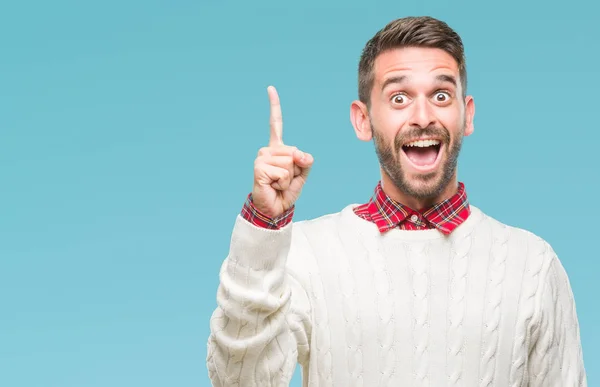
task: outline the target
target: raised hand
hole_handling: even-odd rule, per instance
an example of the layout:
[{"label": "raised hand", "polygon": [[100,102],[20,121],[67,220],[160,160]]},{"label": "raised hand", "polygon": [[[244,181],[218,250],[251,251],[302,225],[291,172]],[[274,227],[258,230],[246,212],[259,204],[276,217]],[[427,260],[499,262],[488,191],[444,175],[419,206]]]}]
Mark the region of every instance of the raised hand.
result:
[{"label": "raised hand", "polygon": [[280,101],[276,89],[269,85],[268,90],[270,105],[270,137],[268,146],[260,149],[254,164],[254,181],[252,193],[254,206],[265,215],[273,218],[279,216],[293,206],[300,194],[314,160],[311,154],[299,150],[295,147],[283,145],[283,125]]}]

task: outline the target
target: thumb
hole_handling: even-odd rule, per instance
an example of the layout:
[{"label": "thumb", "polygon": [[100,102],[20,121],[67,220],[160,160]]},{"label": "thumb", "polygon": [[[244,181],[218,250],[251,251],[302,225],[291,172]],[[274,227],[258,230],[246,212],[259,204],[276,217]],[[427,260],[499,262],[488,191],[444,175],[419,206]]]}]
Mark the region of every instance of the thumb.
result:
[{"label": "thumb", "polygon": [[296,164],[302,168],[311,166],[314,160],[313,156],[309,153],[300,151],[301,150],[295,150],[293,154],[294,163]]},{"label": "thumb", "polygon": [[313,156],[309,153],[303,152],[299,150],[296,150],[293,155],[294,159],[294,163],[302,169],[301,174],[305,178],[308,174],[314,162]]}]

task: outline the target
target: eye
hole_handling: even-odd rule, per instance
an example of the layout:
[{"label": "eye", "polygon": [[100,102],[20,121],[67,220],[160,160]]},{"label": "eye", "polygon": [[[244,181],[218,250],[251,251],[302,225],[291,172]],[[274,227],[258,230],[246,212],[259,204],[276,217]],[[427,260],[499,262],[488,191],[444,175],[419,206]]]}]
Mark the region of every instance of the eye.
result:
[{"label": "eye", "polygon": [[435,98],[436,102],[446,102],[450,100],[450,94],[446,92],[442,91],[435,93]]},{"label": "eye", "polygon": [[396,94],[391,97],[392,103],[397,104],[401,104],[399,105],[405,104],[408,102],[408,98],[406,95],[402,94]]}]

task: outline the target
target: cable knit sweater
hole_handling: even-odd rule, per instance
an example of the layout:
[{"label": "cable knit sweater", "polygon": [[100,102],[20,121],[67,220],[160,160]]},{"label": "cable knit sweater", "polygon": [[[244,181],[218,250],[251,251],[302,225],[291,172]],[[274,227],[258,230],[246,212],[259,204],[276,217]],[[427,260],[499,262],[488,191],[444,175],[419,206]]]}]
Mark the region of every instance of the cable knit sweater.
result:
[{"label": "cable knit sweater", "polygon": [[433,386],[559,387],[587,386],[574,299],[567,275],[551,246],[541,238],[527,231],[503,224],[473,206],[470,217],[450,235],[445,236],[437,230],[410,231],[395,229],[381,235],[375,225],[356,216],[351,205],[337,213],[310,220],[293,223],[280,230],[267,230],[252,225],[238,216],[234,227],[229,253],[222,267],[217,297],[218,306],[211,317],[207,364],[213,386],[288,386],[298,363],[303,367],[303,386]]}]

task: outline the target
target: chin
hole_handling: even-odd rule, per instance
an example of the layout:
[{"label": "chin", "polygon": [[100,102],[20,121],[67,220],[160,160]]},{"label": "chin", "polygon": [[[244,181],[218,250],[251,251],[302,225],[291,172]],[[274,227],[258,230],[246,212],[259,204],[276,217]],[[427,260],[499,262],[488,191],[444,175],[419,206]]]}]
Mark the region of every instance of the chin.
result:
[{"label": "chin", "polygon": [[398,187],[408,195],[420,199],[433,199],[441,195],[444,191],[449,183],[448,179],[444,179],[440,171],[431,172],[409,176],[404,176]]},{"label": "chin", "polygon": [[429,168],[426,172],[415,170],[412,165],[406,165],[406,160],[401,157],[399,161],[393,166],[384,169],[393,184],[402,192],[406,195],[419,200],[436,201],[442,196],[452,182],[455,175],[455,168],[450,168],[447,158],[437,160],[435,168]]}]

